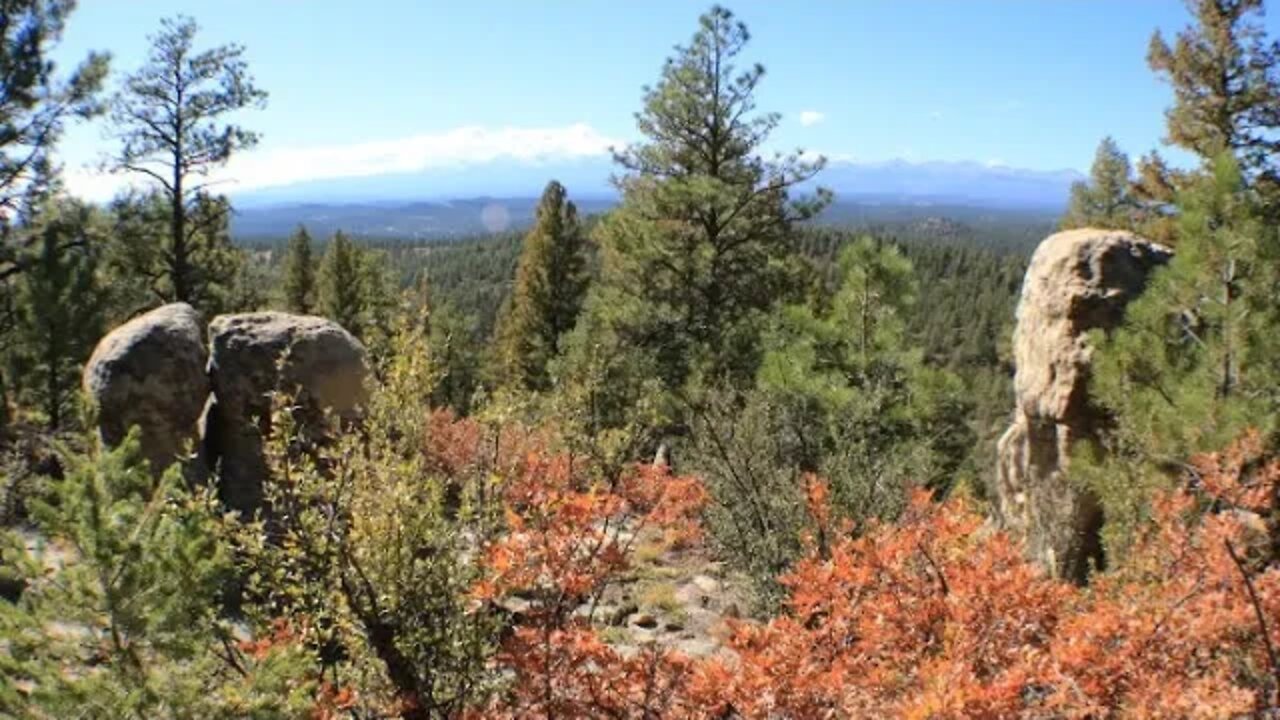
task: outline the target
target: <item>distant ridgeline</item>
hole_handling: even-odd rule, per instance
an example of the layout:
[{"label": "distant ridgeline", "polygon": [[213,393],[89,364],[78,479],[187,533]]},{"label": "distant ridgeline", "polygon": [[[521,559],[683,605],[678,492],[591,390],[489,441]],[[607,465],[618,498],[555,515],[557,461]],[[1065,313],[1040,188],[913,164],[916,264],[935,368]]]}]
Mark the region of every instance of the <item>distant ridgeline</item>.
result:
[{"label": "distant ridgeline", "polygon": [[[537,198],[480,198],[439,202],[303,203],[238,207],[232,221],[232,234],[239,243],[261,245],[287,237],[300,223],[315,237],[324,238],[340,230],[358,239],[420,242],[445,239],[458,240],[489,234],[527,230],[532,222]],[[879,200],[861,197],[836,201],[812,222],[817,225],[858,228],[923,240],[963,240],[972,244],[1027,253],[1053,228],[1062,209],[1023,208],[941,202]],[[574,199],[583,217],[607,212],[616,202],[609,197]]]}]

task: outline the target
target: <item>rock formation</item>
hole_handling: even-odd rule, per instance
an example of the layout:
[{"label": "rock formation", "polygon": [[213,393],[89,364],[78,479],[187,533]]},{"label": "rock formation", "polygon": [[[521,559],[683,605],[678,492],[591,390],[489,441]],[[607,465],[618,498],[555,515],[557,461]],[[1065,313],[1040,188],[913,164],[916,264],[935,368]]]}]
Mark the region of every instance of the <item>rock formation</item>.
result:
[{"label": "rock formation", "polygon": [[315,411],[330,411],[341,417],[350,417],[365,400],[367,368],[364,348],[359,341],[334,322],[322,318],[272,312],[215,317],[209,328],[210,342],[209,374],[214,396],[206,420],[206,447],[210,462],[217,464],[222,498],[231,508],[249,512],[261,505],[261,481],[266,471],[261,444],[270,426],[270,393],[277,390],[295,394],[295,399],[302,407]]},{"label": "rock formation", "polygon": [[1088,387],[1091,351],[1085,334],[1092,329],[1112,329],[1122,321],[1125,306],[1141,292],[1152,269],[1168,261],[1171,251],[1128,232],[1080,228],[1055,234],[1043,241],[1032,256],[1024,281],[1012,343],[1016,368],[1014,422],[998,442],[997,518],[1006,529],[1025,540],[1030,555],[1057,575],[1079,581],[1101,557],[1099,534],[1102,518],[1096,499],[1069,484],[1065,476],[1072,445],[1080,441],[1096,439],[1106,420],[1089,402]]},{"label": "rock formation", "polygon": [[197,427],[209,390],[205,369],[207,356],[199,317],[191,306],[182,302],[163,306],[136,318],[115,329],[100,341],[84,370],[83,379],[84,390],[97,407],[99,434],[107,445],[116,445],[122,441],[131,427],[137,425],[141,429],[143,451],[155,472],[163,471],[196,445]]},{"label": "rock formation", "polygon": [[270,392],[278,390],[294,394],[300,408],[315,415],[327,411],[349,418],[365,400],[367,369],[364,346],[339,325],[323,318],[271,312],[219,316],[209,325],[209,350],[203,342],[201,324],[194,310],[186,304],[171,304],[145,314],[110,332],[99,344],[86,367],[83,381],[86,392],[98,407],[99,434],[107,445],[119,444],[133,425],[141,427],[143,452],[158,472],[182,457],[187,449],[200,449],[199,476],[210,469],[217,472],[220,494],[230,508],[250,512],[261,506],[261,481],[266,471],[261,444],[270,424]]}]

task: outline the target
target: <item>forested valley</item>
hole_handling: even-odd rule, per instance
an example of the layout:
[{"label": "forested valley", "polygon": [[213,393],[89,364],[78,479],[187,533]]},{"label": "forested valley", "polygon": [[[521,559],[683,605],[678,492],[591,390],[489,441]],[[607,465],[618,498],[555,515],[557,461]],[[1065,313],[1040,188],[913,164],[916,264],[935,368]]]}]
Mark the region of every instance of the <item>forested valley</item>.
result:
[{"label": "forested valley", "polygon": [[[1059,218],[865,215],[822,186],[823,156],[770,151],[780,116],[755,106],[766,77],[745,24],[728,8],[709,8],[637,97],[637,141],[614,150],[616,205],[580,214],[571,188],[549,177],[530,227],[460,238],[396,240],[297,228],[289,237],[232,237],[233,202],[209,175],[257,145],[252,115],[270,102],[239,44],[209,46],[193,18],[163,20],[140,67],[123,68],[101,53],[68,70],[49,61],[76,3],[9,0],[0,13],[0,718],[1280,718],[1280,352],[1280,46],[1263,32],[1261,0],[1187,0],[1193,22],[1174,37],[1152,36],[1147,64],[1170,88],[1167,142],[1194,161],[1175,165],[1153,150],[1135,162],[1108,137]],[[62,180],[57,142],[73,123],[102,124],[107,167],[138,182],[105,205],[73,197]]]}]

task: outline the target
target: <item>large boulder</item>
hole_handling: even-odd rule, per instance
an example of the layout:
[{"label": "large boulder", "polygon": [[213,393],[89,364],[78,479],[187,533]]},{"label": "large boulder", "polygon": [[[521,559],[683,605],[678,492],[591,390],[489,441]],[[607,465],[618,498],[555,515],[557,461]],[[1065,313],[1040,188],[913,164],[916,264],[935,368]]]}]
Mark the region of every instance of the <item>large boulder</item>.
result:
[{"label": "large boulder", "polygon": [[338,324],[323,318],[274,312],[217,316],[210,325],[209,375],[214,393],[205,421],[205,446],[210,463],[217,467],[222,498],[229,507],[248,513],[260,508],[262,501],[262,481],[267,471],[263,453],[263,438],[270,432],[271,394],[274,390],[292,394],[304,412],[330,412],[342,418],[352,418],[366,399],[367,364],[365,351],[360,342]]},{"label": "large boulder", "polygon": [[188,454],[197,437],[197,427],[210,387],[205,372],[207,356],[199,317],[192,307],[184,303],[166,305],[133,319],[112,331],[101,340],[84,369],[83,387],[97,408],[98,432],[108,446],[120,443],[134,424],[140,428],[143,452],[157,473]]},{"label": "large boulder", "polygon": [[1126,305],[1141,292],[1151,271],[1171,258],[1170,250],[1125,231],[1082,229],[1056,233],[1042,242],[1033,255],[1024,280],[1013,337],[1015,406],[1013,423],[999,441],[995,512],[1001,525],[1025,541],[1029,555],[1058,576],[1080,581],[1102,557],[1099,535],[1103,516],[1095,498],[1070,484],[1065,476],[1072,447],[1078,442],[1096,440],[1105,423],[1105,416],[1089,403],[1088,386],[1092,350],[1085,335],[1092,329],[1112,330],[1122,321]]}]

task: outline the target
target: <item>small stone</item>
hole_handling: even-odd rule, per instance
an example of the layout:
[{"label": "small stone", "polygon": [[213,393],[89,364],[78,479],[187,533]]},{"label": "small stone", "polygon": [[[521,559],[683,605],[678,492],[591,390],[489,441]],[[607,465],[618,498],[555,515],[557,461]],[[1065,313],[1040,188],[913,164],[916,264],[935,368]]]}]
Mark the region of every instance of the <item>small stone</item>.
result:
[{"label": "small stone", "polygon": [[504,610],[513,616],[520,617],[527,613],[532,604],[528,601],[517,597],[506,597],[497,603],[498,607]]},{"label": "small stone", "polygon": [[645,613],[636,617],[634,621],[634,625],[646,629],[653,629],[657,627],[658,623],[657,619],[652,614]]}]

